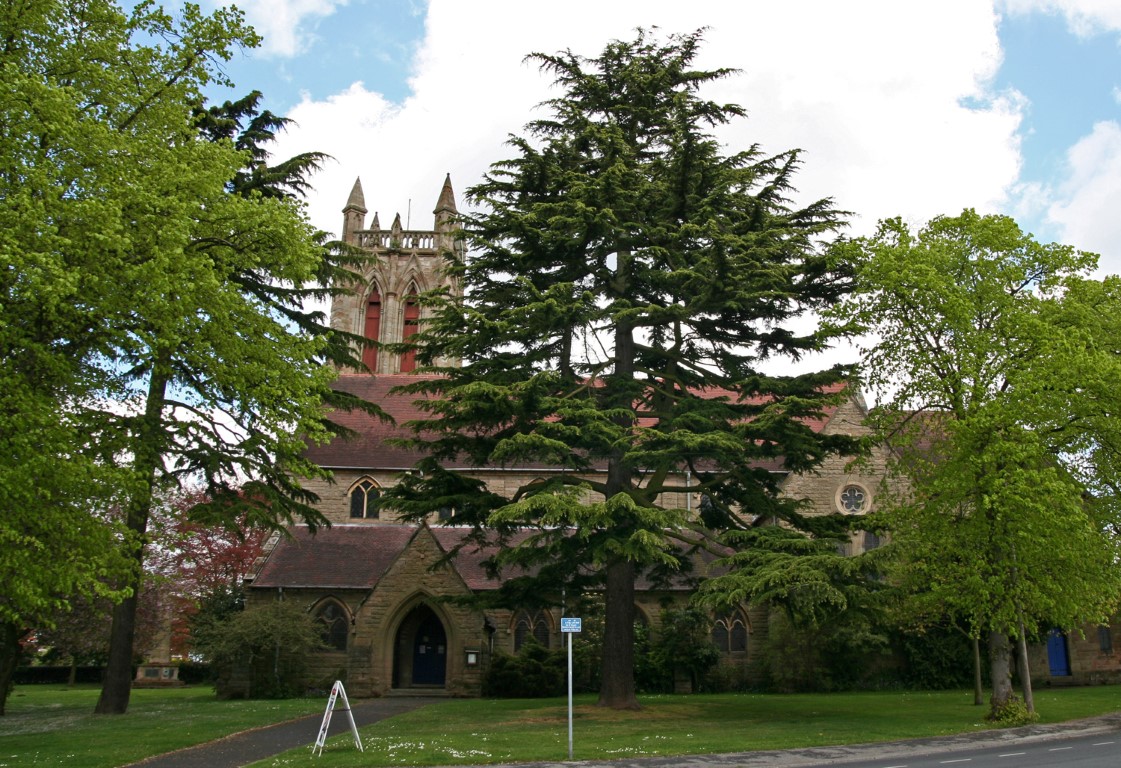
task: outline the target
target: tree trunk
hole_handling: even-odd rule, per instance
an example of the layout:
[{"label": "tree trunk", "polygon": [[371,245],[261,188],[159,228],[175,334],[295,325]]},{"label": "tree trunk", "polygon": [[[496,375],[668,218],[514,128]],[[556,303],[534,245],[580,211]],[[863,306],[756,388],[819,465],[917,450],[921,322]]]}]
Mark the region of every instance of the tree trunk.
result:
[{"label": "tree trunk", "polygon": [[1009,703],[1013,697],[1013,692],[1011,680],[1011,647],[1007,634],[1000,632],[992,631],[989,635],[988,643],[992,694],[990,698],[990,715],[994,714]]},{"label": "tree trunk", "polygon": [[23,633],[21,627],[17,624],[3,621],[0,625],[0,717],[6,713],[6,701],[12,689],[14,675],[21,653],[20,639]]},{"label": "tree trunk", "polygon": [[132,683],[132,668],[138,599],[142,583],[147,526],[151,510],[157,474],[162,458],[162,416],[169,377],[165,366],[157,362],[153,368],[143,416],[133,439],[134,471],[139,489],[128,502],[126,526],[130,536],[121,546],[126,547],[130,568],[127,585],[131,594],[114,607],[110,633],[108,662],[101,692],[94,710],[95,714],[126,714],[129,702]]},{"label": "tree trunk", "polygon": [[1021,621],[1020,634],[1017,646],[1018,652],[1018,670],[1025,707],[1030,714],[1035,712],[1027,644],[1023,624]]},{"label": "tree trunk", "polygon": [[[639,710],[634,681],[634,599],[636,567],[632,561],[616,560],[606,566],[605,601],[605,617],[599,705],[616,709]],[[625,429],[632,428],[631,411],[634,407],[632,391],[629,385],[634,376],[635,345],[632,326],[628,320],[617,320],[614,330],[614,370],[611,377],[623,384],[611,406],[627,413],[613,418],[616,424]],[[627,465],[621,448],[616,448],[608,458],[605,494],[607,499],[631,490],[631,469]],[[613,287],[619,297],[626,296],[631,263],[630,251],[621,249],[617,255],[617,266]],[[626,535],[627,525],[621,525],[617,535]]]},{"label": "tree trunk", "polygon": [[137,603],[140,576],[130,577],[133,594],[114,606],[110,634],[108,662],[100,695],[94,710],[95,714],[125,714],[129,704],[132,680],[132,656]]},{"label": "tree trunk", "polygon": [[634,662],[634,597],[635,565],[627,561],[619,561],[608,565],[606,572],[605,599],[605,614],[600,693],[598,705],[611,708],[636,710],[640,708],[635,691],[633,668]]},{"label": "tree trunk", "polygon": [[981,663],[980,642],[976,636],[971,639],[973,653],[974,673],[974,705],[979,706],[983,704],[983,687]]}]

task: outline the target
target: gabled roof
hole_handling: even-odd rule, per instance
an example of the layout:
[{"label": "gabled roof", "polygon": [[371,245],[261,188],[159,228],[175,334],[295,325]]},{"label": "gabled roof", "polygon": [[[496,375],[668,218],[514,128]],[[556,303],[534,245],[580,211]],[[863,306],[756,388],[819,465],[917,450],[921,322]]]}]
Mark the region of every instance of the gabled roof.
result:
[{"label": "gabled roof", "polygon": [[392,525],[352,525],[342,524],[323,529],[313,534],[305,527],[289,528],[290,538],[282,538],[262,566],[251,585],[255,588],[291,588],[370,589],[378,583],[417,532],[417,527]]},{"label": "gabled roof", "polygon": [[[425,527],[413,525],[353,524],[337,524],[312,533],[305,527],[289,528],[290,536],[279,541],[251,583],[251,588],[373,589]],[[480,547],[468,542],[449,563],[470,590],[480,591],[498,588],[502,580],[489,578],[483,563],[497,551],[497,546]],[[443,552],[449,552],[463,543],[471,530],[464,527],[438,527],[427,529]],[[525,540],[529,532],[513,535],[510,544],[517,544]]]},{"label": "gabled roof", "polygon": [[[373,589],[425,527],[412,525],[335,524],[311,534],[306,527],[289,528],[290,537],[280,540],[251,583],[249,588],[270,589]],[[427,529],[442,550],[447,553],[464,544],[449,564],[471,591],[496,590],[505,578],[491,578],[483,564],[497,552],[497,545],[479,545],[464,542],[470,532],[470,528],[450,526]],[[510,536],[509,545],[521,544],[530,534],[529,530]],[[655,588],[644,575],[635,586],[642,591]],[[677,583],[659,589],[687,589],[691,586],[683,578]],[[713,556],[703,553],[694,556],[707,563]]]},{"label": "gabled roof", "polygon": [[[397,422],[387,423],[362,412],[336,412],[332,419],[356,433],[356,437],[348,439],[341,438],[322,445],[310,445],[305,454],[311,461],[330,469],[354,468],[359,469],[404,470],[412,468],[423,456],[422,452],[386,444],[389,438],[412,438],[414,433],[402,425],[410,421],[422,420],[432,417],[417,406],[418,395],[389,394],[393,388],[419,380],[421,374],[391,374],[387,375],[343,374],[332,385],[337,389],[377,404]],[[836,406],[827,406],[819,418],[806,420],[807,425],[815,432],[821,432],[836,413]],[[739,393],[719,388],[707,388],[700,393],[707,398],[727,397],[735,402]],[[446,464],[451,469],[472,469],[468,462],[451,461]],[[837,384],[825,390],[830,395],[845,389],[845,384]],[[766,464],[766,468],[776,471],[781,470],[781,461]],[[639,423],[645,426],[652,424],[653,418],[640,418]],[[765,403],[766,397],[749,398],[750,403]],[[543,465],[533,464],[523,468],[535,470],[544,469]]]}]

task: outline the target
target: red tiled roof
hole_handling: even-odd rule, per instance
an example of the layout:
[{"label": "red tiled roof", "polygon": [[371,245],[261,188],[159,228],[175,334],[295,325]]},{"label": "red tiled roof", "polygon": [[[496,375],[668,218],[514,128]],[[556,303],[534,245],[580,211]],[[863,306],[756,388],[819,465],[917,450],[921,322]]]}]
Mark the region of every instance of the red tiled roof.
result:
[{"label": "red tiled roof", "polygon": [[[376,585],[417,534],[419,525],[339,524],[310,533],[306,527],[289,528],[290,537],[281,539],[252,582],[253,588],[343,588],[370,589]],[[501,581],[489,578],[482,563],[496,552],[495,546],[481,547],[468,543],[450,563],[471,590],[495,589]],[[441,548],[447,553],[464,541],[470,529],[460,527],[437,527],[430,530]],[[528,533],[514,535],[512,543],[524,541]]]},{"label": "red tiled roof", "polygon": [[[313,535],[304,527],[289,528],[290,538],[281,539],[251,584],[251,588],[373,589],[407,547],[420,528],[412,525],[343,524],[321,529]],[[495,554],[498,546],[467,543],[449,563],[472,592],[497,589],[504,579],[490,578],[483,562]],[[464,527],[436,527],[429,530],[443,551],[449,552],[464,541],[470,530]],[[510,545],[520,544],[530,536],[529,530],[512,535]],[[652,585],[647,577],[641,576],[635,586],[641,590],[651,589]],[[668,589],[689,589],[684,579],[677,579]],[[713,556],[703,553],[695,556],[706,562]]]},{"label": "red tiled roof", "polygon": [[[473,543],[466,543],[452,561],[454,567],[469,589],[476,591],[496,589],[502,580],[489,578],[483,562],[497,553],[497,546],[493,545],[480,546]],[[446,553],[463,543],[470,529],[459,527],[435,527],[430,529],[437,541]],[[511,546],[515,546],[525,541],[531,534],[527,531],[512,534],[509,541]]]},{"label": "red tiled roof", "polygon": [[[336,439],[326,444],[308,446],[305,456],[319,465],[330,469],[349,468],[403,470],[412,468],[423,456],[422,452],[387,444],[387,438],[413,438],[413,433],[403,425],[408,422],[431,417],[416,405],[419,397],[413,395],[389,394],[393,388],[419,380],[420,374],[369,375],[365,373],[340,375],[334,384],[335,388],[379,405],[397,423],[387,423],[360,411],[340,412],[333,415],[333,420],[356,433],[356,437]],[[834,415],[836,406],[824,408],[822,417],[806,421],[814,432],[820,432]],[[734,402],[738,399],[738,393],[720,388],[709,388],[702,391],[702,395],[710,398],[727,397]],[[824,390],[830,394],[842,391],[846,385],[839,383]],[[747,403],[759,404],[766,401],[766,397],[758,396],[746,399]],[[467,465],[452,461],[448,468],[465,469]],[[640,418],[639,423],[644,426],[652,424],[654,419]],[[782,461],[775,461],[771,469],[780,470]],[[525,468],[541,469],[543,465],[533,464]]]},{"label": "red tiled roof", "polygon": [[416,533],[417,527],[396,525],[344,524],[321,529],[312,535],[305,526],[289,528],[290,538],[281,539],[252,582],[252,586],[258,588],[371,588],[376,585]]},{"label": "red tiled roof", "polygon": [[388,423],[360,411],[336,412],[331,416],[335,422],[355,432],[356,437],[336,439],[326,444],[309,446],[305,453],[308,458],[321,466],[332,468],[357,467],[361,468],[410,469],[424,456],[420,452],[387,444],[387,438],[412,437],[411,432],[402,426],[405,422],[424,418],[425,414],[415,404],[416,396],[389,395],[392,388],[417,380],[417,376],[412,374],[382,375],[351,374],[339,376],[333,386],[338,390],[352,394],[381,407],[396,423]]}]

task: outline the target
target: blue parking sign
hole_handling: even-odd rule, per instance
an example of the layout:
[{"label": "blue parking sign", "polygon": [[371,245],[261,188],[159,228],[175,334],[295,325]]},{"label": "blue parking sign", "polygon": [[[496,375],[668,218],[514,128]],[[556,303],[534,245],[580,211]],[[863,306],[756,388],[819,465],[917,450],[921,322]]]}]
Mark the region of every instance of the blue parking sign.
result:
[{"label": "blue parking sign", "polygon": [[580,633],[582,630],[582,618],[565,617],[561,617],[561,629],[562,633]]}]

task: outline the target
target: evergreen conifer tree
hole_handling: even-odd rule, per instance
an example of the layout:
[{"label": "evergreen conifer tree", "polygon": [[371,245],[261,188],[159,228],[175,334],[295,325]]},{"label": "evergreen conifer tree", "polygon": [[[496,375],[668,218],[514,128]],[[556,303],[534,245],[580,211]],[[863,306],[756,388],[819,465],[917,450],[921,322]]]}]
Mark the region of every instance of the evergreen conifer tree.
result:
[{"label": "evergreen conifer tree", "polygon": [[[588,589],[603,590],[606,609],[600,704],[617,708],[637,708],[632,671],[635,579],[640,575],[665,576],[688,567],[687,551],[707,536],[743,526],[745,518],[761,515],[801,523],[796,504],[779,497],[774,466],[807,471],[832,452],[855,450],[851,439],[814,433],[805,421],[819,414],[848,372],[842,368],[788,377],[764,374],[759,363],[774,355],[796,359],[828,344],[823,334],[794,322],[836,300],[848,288],[848,277],[818,246],[843,223],[829,199],[796,208],[790,201],[798,151],[767,155],[757,146],[726,155],[713,131],[744,114],[742,108],[703,99],[700,90],[731,71],[693,69],[702,31],[659,39],[641,30],[633,40],[610,42],[598,57],[534,54],[528,58],[554,77],[560,95],[544,103],[549,114],[509,140],[513,156],[496,164],[468,196],[482,212],[465,220],[472,258],[449,266],[464,295],[432,297],[434,317],[413,340],[433,376],[404,388],[424,396],[431,418],[413,425],[430,457],[390,494],[390,503],[417,520],[442,507],[454,507],[456,524],[473,524],[481,537],[530,528],[530,538],[503,551],[494,565],[505,568],[504,599],[553,603]],[[487,491],[481,482],[442,468],[452,456],[478,467],[540,467],[540,479],[505,496]],[[702,494],[711,501],[703,527],[685,508],[686,494]],[[462,361],[462,366],[438,368],[430,364],[440,358]],[[535,576],[515,578],[525,565]]]}]

